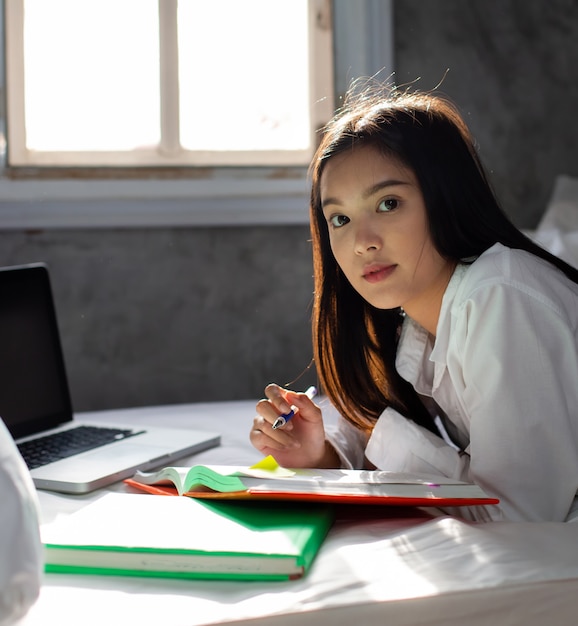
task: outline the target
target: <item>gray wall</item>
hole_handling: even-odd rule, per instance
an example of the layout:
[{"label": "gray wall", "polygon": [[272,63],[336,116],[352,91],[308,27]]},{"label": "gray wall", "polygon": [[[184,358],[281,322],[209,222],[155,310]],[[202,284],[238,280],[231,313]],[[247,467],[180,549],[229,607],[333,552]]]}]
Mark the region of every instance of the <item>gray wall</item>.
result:
[{"label": "gray wall", "polygon": [[[50,265],[75,408],[85,410],[181,402],[240,399],[260,396],[267,381],[287,383],[299,378],[311,362],[309,318],[312,289],[309,235],[307,226],[251,227],[14,232],[0,232],[0,266],[42,260]],[[450,69],[440,89],[455,99],[469,121],[503,204],[519,226],[533,228],[543,211],[557,173],[577,174],[578,125],[574,119],[578,104],[578,2],[567,0],[395,0],[395,58],[397,83],[410,82],[421,76],[418,87],[431,90]],[[315,377],[309,370],[293,386],[305,388]]]},{"label": "gray wall", "polygon": [[421,76],[416,85],[423,89],[432,89],[443,79],[440,90],[452,97],[460,107],[479,143],[480,152],[491,174],[494,186],[506,210],[519,226],[530,228],[536,225],[549,198],[555,176],[562,173],[577,175],[578,124],[576,120],[578,104],[578,2],[574,0],[396,0],[394,23],[397,84],[410,82]]},{"label": "gray wall", "polygon": [[[79,410],[187,402],[261,397],[264,385],[272,380],[282,384],[298,378],[311,362],[311,345],[309,325],[312,284],[307,226],[276,228],[237,227],[224,228],[13,232],[2,233],[0,262],[5,265],[44,260],[50,267],[74,406]],[[306,386],[315,380],[308,371],[295,386]]]}]

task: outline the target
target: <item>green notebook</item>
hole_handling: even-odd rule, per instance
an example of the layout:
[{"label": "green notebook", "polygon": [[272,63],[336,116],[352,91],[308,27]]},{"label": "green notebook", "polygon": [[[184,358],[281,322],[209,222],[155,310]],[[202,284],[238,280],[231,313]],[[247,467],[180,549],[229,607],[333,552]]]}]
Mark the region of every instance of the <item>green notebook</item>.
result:
[{"label": "green notebook", "polygon": [[41,533],[45,551],[46,572],[193,578],[264,580],[282,580],[300,578],[311,565],[333,521],[333,511],[329,506],[295,505],[280,503],[208,502],[185,498],[117,493],[109,493],[77,512],[41,527]]}]

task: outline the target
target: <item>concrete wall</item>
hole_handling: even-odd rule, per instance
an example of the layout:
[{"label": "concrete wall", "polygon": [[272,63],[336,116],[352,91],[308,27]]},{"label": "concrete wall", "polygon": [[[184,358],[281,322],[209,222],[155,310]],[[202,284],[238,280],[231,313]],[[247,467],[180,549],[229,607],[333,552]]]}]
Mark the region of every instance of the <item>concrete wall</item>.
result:
[{"label": "concrete wall", "polygon": [[[230,227],[224,228],[178,228],[19,231],[0,232],[0,266],[41,260],[50,264],[74,403],[77,411],[167,403],[255,398],[268,382],[290,383],[306,370],[311,360],[309,318],[312,289],[309,235],[307,226]],[[395,0],[395,71],[399,84],[420,78],[419,87],[432,89],[450,69],[440,89],[454,98],[467,116],[506,209],[521,227],[534,227],[545,207],[556,173],[578,174],[578,125],[574,119],[578,104],[578,4],[569,0]],[[311,370],[294,383],[296,388],[304,388],[315,379]]]},{"label": "concrete wall", "polygon": [[[275,229],[243,227],[224,228],[15,232],[1,233],[0,263],[5,265],[44,260],[50,267],[74,406],[79,410],[184,402],[261,397],[264,385],[271,381],[287,383],[299,377],[311,362],[310,311],[312,284],[307,226],[295,226]],[[306,386],[314,380],[309,372],[295,386]]]},{"label": "concrete wall", "polygon": [[440,89],[456,101],[478,140],[481,154],[491,174],[494,186],[506,210],[519,226],[530,228],[536,225],[549,198],[555,176],[562,173],[577,175],[578,124],[575,117],[578,106],[578,3],[572,0],[396,0],[394,27],[397,83],[406,83],[422,77],[416,84],[423,89],[432,89],[443,79]]}]

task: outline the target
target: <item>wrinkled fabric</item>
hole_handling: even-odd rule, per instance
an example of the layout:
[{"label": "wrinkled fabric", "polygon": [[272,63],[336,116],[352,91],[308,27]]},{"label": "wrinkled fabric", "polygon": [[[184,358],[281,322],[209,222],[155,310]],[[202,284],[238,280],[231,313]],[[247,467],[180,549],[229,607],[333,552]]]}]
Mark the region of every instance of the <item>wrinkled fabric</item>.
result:
[{"label": "wrinkled fabric", "polygon": [[43,556],[39,533],[38,504],[35,489],[28,470],[3,422],[0,421],[0,492],[1,496],[0,515],[0,626],[7,626],[23,616],[34,603],[39,595],[43,565]]},{"label": "wrinkled fabric", "polygon": [[[446,431],[451,434],[454,446],[387,408],[377,422],[365,449],[366,458],[380,469],[434,473],[478,484],[490,495],[500,498],[500,506],[460,508],[462,516],[475,520],[564,521],[575,517],[578,475],[578,286],[545,262],[528,253],[496,244],[470,265],[458,265],[444,295],[435,339],[408,317],[404,321],[396,365],[399,372],[420,394],[434,399]],[[349,440],[349,450],[332,438],[343,457],[358,459],[363,439]]]}]

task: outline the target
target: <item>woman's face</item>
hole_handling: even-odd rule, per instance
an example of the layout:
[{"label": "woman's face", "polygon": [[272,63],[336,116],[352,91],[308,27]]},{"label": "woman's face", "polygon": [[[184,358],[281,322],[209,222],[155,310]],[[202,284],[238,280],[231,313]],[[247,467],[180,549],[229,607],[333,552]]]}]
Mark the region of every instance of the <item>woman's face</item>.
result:
[{"label": "woman's face", "polygon": [[320,189],[323,212],[328,225],[331,248],[338,264],[353,287],[370,304],[381,309],[403,308],[407,314],[434,335],[443,295],[455,266],[454,262],[444,259],[437,251],[430,237],[424,200],[417,180],[413,172],[395,159],[384,155],[371,145],[335,155],[328,162],[320,178]]}]

